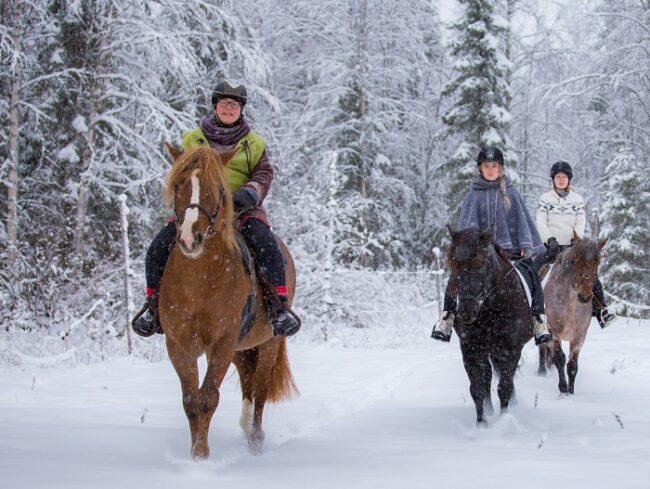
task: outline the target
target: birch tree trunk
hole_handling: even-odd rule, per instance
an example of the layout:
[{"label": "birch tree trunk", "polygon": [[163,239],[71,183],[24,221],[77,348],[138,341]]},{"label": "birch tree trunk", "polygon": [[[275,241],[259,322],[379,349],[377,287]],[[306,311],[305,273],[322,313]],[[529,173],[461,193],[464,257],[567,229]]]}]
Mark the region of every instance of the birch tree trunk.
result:
[{"label": "birch tree trunk", "polygon": [[125,321],[125,333],[127,340],[127,349],[129,356],[132,352],[132,343],[130,329],[131,307],[131,301],[129,277],[130,269],[130,250],[128,236],[128,216],[129,210],[127,204],[127,198],[125,194],[119,195],[120,205],[121,229],[122,237],[123,263],[124,267],[123,272],[124,299]]},{"label": "birch tree trunk", "polygon": [[[84,235],[88,210],[88,201],[89,189],[91,182],[91,168],[94,156],[95,132],[95,121],[98,110],[98,102],[102,94],[102,86],[101,77],[103,70],[102,54],[98,54],[98,58],[95,66],[93,66],[94,72],[94,77],[90,97],[90,110],[88,116],[88,130],[85,135],[85,144],[81,156],[80,169],[81,173],[78,191],[78,197],[76,213],[76,224],[73,243],[75,254],[78,258],[83,256],[84,250],[83,251]],[[103,37],[97,49],[97,53],[104,53],[108,41],[107,37]],[[93,17],[93,31],[99,31],[98,22],[97,17]]]},{"label": "birch tree trunk", "polygon": [[7,202],[8,207],[6,224],[8,247],[8,265],[10,269],[14,269],[17,253],[18,198],[18,167],[20,123],[18,107],[22,74],[21,60],[22,50],[21,11],[21,0],[14,0],[12,5],[13,11],[13,32],[14,54],[12,66],[10,110],[9,119],[10,125],[8,147],[8,180],[7,185],[8,189]]}]

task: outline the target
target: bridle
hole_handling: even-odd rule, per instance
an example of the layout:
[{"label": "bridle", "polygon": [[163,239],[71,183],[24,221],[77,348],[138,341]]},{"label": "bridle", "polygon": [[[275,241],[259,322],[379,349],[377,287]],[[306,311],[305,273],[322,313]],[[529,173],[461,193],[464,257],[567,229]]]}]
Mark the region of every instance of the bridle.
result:
[{"label": "bridle", "polygon": [[[491,267],[490,265],[492,261],[489,256],[485,267],[484,284],[478,295],[462,294],[457,295],[459,300],[471,301],[477,304],[477,312],[481,310],[483,304],[492,294],[497,289],[497,285],[492,286],[491,288],[487,289],[488,279],[490,277]],[[521,258],[511,263],[511,267],[503,277],[504,279],[515,270],[516,266],[523,258]]]},{"label": "bridle", "polygon": [[[225,198],[225,191],[222,185],[219,190],[221,201],[217,203],[214,212],[210,213],[206,208],[196,203],[191,203],[185,206],[180,212],[181,213],[175,211],[175,222],[177,234],[179,233],[182,225],[182,217],[188,209],[196,209],[207,217],[209,221],[209,223],[203,233],[203,237],[206,239],[216,233],[215,226],[217,217],[222,207],[222,203]],[[176,205],[175,205],[178,192],[178,186],[176,186],[174,194],[174,209],[176,209]]]}]

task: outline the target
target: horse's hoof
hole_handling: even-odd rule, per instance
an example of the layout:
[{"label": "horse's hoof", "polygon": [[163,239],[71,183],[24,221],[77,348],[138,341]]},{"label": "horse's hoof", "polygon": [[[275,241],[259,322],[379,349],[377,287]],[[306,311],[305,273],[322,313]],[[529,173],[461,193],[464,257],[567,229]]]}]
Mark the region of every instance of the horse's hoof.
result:
[{"label": "horse's hoof", "polygon": [[538,370],[537,375],[541,377],[546,377],[547,373],[547,371],[545,370],[540,370],[542,369]]},{"label": "horse's hoof", "polygon": [[197,462],[206,460],[209,458],[210,452],[208,445],[201,445],[197,443],[192,447],[192,455],[193,461]]},{"label": "horse's hoof", "polygon": [[265,438],[265,433],[261,430],[252,433],[248,438],[248,448],[251,454],[257,455],[261,453],[263,446]]},{"label": "horse's hoof", "polygon": [[476,426],[480,429],[486,429],[488,426],[487,420],[485,419],[477,419]]}]

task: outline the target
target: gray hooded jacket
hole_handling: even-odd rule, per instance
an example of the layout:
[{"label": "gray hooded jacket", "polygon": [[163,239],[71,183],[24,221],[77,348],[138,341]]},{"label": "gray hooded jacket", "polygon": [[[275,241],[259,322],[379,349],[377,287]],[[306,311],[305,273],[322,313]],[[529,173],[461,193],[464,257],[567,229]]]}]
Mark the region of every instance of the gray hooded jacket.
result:
[{"label": "gray hooded jacket", "polygon": [[505,179],[507,194],[510,201],[510,206],[507,210],[504,205],[504,198],[499,186],[500,180],[490,182],[479,176],[473,181],[469,192],[464,199],[461,206],[458,223],[458,229],[476,228],[491,231],[494,242],[504,249],[516,254],[523,250],[532,250],[533,255],[544,251],[544,247],[539,234],[520,194],[506,177],[500,177]]}]

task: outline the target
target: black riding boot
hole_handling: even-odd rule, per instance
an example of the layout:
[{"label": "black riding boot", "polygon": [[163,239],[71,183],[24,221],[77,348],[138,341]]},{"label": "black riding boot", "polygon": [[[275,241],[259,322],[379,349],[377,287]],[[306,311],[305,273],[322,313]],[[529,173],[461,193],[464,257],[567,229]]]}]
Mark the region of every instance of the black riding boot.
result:
[{"label": "black riding boot", "polygon": [[598,276],[592,287],[593,292],[592,307],[592,316],[595,316],[601,328],[604,328],[613,321],[618,317],[614,314],[609,312],[605,302],[604,292],[602,284]]},{"label": "black riding boot", "polygon": [[445,342],[449,342],[451,338],[457,305],[457,277],[452,274],[449,279],[446,287],[443,305],[443,312],[440,318],[435,324],[431,336],[434,339]]},{"label": "black riding boot", "polygon": [[156,290],[153,296],[147,296],[145,304],[138,314],[134,318],[132,322],[132,329],[137,334],[144,337],[148,337],[154,334],[154,333],[163,334],[163,333],[160,323],[158,311],[158,294]]},{"label": "black riding boot", "polygon": [[553,341],[544,311],[544,297],[542,285],[538,275],[534,267],[532,260],[528,259],[520,261],[520,266],[524,265],[532,283],[531,297],[532,301],[531,310],[533,315],[534,329],[534,338],[537,345]]},{"label": "black riding boot", "polygon": [[241,230],[242,234],[250,246],[254,256],[264,276],[273,287],[274,291],[265,291],[264,297],[273,329],[274,335],[287,337],[296,333],[300,328],[301,323],[297,317],[288,310],[285,304],[288,300],[288,293],[286,284],[285,263],[279,246],[270,228],[262,222],[251,217],[246,221]]},{"label": "black riding boot", "polygon": [[147,337],[157,333],[162,334],[158,314],[158,296],[157,289],[163,274],[165,266],[173,245],[176,234],[175,224],[172,222],[166,225],[156,236],[153,240],[148,249],[145,261],[145,270],[147,290],[147,297],[143,307],[134,318],[132,322],[132,329],[140,336]]}]

